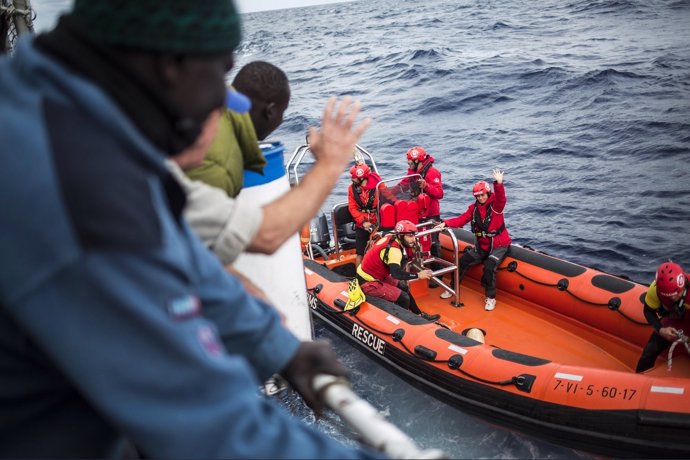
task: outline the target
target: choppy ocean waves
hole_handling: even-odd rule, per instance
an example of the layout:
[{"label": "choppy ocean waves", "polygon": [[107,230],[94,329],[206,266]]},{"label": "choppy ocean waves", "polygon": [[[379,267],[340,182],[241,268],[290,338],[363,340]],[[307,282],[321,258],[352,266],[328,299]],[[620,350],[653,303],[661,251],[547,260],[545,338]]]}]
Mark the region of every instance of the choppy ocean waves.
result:
[{"label": "choppy ocean waves", "polygon": [[[400,177],[406,172],[405,151],[415,144],[427,148],[443,176],[445,195],[441,203],[442,218],[463,213],[473,200],[471,189],[475,180],[490,180],[492,167],[504,168],[508,201],[505,211],[507,228],[514,242],[566,260],[645,283],[650,282],[656,265],[668,258],[690,265],[690,205],[690,52],[690,1],[614,0],[519,2],[508,0],[481,2],[385,0],[261,13],[261,27],[248,24],[247,48],[239,53],[241,62],[258,58],[282,64],[292,82],[293,96],[285,121],[274,137],[284,141],[289,152],[304,142],[305,128],[317,124],[328,95],[350,95],[363,101],[364,113],[375,121],[361,142],[375,157],[383,178]],[[344,353],[345,360],[359,373],[354,380],[373,387],[359,389],[428,446],[443,446],[455,456],[465,458],[571,458],[580,454],[484,425],[403,385],[361,356]],[[344,173],[325,209],[345,200],[350,178]],[[393,393],[406,409],[386,396]]]}]

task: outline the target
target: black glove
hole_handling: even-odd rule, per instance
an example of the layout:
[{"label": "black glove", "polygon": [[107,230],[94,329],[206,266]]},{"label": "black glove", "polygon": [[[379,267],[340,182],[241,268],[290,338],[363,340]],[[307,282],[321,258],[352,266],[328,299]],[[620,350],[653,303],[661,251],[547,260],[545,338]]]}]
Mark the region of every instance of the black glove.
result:
[{"label": "black glove", "polygon": [[329,343],[325,341],[304,341],[300,346],[292,359],[280,373],[302,397],[307,405],[314,411],[317,416],[321,416],[323,404],[313,387],[313,378],[319,374],[327,374],[342,377],[347,377],[348,371],[340,361]]}]

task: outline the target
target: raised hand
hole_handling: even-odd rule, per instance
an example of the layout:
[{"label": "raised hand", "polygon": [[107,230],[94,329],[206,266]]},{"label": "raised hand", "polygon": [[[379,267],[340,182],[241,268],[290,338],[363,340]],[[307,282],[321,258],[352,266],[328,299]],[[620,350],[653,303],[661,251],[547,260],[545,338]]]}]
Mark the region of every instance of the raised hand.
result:
[{"label": "raised hand", "polygon": [[371,123],[371,119],[367,118],[356,126],[354,124],[361,107],[359,102],[351,103],[351,99],[348,95],[338,105],[336,97],[331,97],[326,104],[323,115],[320,128],[311,127],[309,130],[310,148],[317,161],[329,163],[340,172],[352,159],[352,155],[356,145],[362,135]]},{"label": "raised hand", "polygon": [[492,170],[492,176],[495,181],[500,185],[503,181],[504,172],[498,168],[496,168]]}]

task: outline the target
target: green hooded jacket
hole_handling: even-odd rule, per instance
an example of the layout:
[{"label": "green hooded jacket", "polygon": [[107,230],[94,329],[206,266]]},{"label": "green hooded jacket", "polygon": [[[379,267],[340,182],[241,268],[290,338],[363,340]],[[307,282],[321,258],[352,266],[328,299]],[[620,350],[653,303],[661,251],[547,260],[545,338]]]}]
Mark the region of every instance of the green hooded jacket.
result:
[{"label": "green hooded jacket", "polygon": [[225,191],[229,197],[236,197],[240,192],[243,185],[243,171],[248,170],[263,174],[263,169],[266,164],[266,160],[261,151],[252,121],[248,113],[240,114],[226,109],[220,119],[217,134],[201,166],[185,171],[189,178],[193,180],[198,180]]}]

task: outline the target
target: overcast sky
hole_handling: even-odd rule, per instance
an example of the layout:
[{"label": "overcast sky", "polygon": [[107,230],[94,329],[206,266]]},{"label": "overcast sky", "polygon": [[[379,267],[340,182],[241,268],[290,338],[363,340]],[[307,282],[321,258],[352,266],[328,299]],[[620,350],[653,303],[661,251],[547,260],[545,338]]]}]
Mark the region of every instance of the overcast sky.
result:
[{"label": "overcast sky", "polygon": [[237,6],[240,12],[243,13],[288,8],[307,6],[312,5],[330,3],[337,3],[348,0],[235,0]]}]

